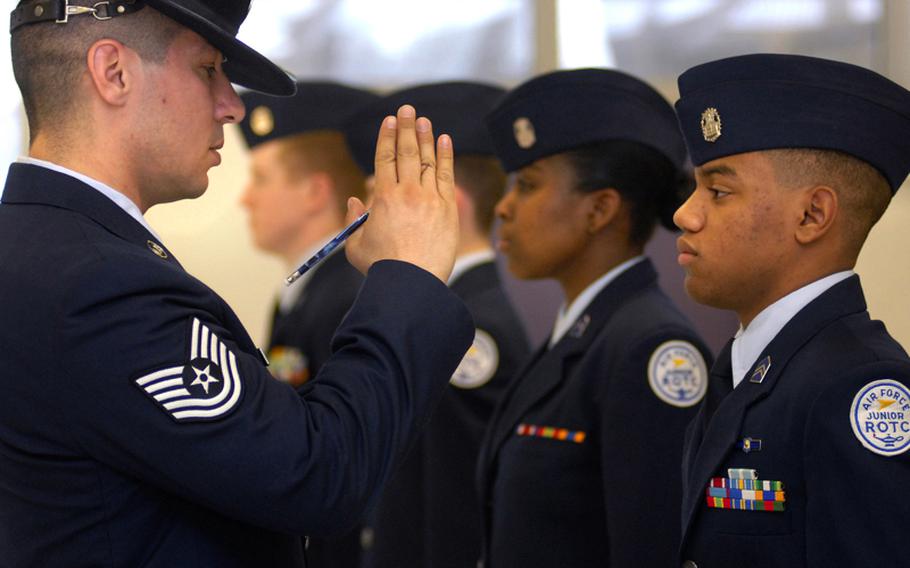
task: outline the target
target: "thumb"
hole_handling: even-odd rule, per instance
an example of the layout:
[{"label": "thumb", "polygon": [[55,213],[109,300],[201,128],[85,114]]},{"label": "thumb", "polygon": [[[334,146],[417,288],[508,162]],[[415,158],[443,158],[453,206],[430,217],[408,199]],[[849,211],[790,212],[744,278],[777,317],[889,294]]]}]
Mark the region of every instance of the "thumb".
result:
[{"label": "thumb", "polygon": [[350,197],[347,202],[346,224],[349,224],[356,219],[366,211],[366,207],[360,199],[356,197]]}]

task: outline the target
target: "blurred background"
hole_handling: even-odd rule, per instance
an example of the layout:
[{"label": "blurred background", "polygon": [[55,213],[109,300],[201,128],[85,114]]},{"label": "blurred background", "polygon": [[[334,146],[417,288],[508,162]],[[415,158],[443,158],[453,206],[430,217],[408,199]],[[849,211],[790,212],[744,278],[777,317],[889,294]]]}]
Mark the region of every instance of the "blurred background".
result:
[{"label": "blurred background", "polygon": [[[618,68],[649,81],[672,102],[677,99],[676,78],[684,69],[709,60],[751,52],[797,53],[848,61],[877,71],[910,88],[910,2],[879,0],[461,0],[457,2],[434,0],[256,0],[239,37],[302,79],[330,79],[382,92],[417,83],[469,78],[511,87],[539,73],[555,69],[593,66]],[[198,200],[156,206],[146,217],[185,267],[229,301],[256,341],[264,342],[270,308],[286,274],[281,262],[254,249],[238,199],[247,179],[248,159],[237,128],[228,128],[223,166],[209,172],[210,190]],[[910,228],[910,189],[903,188],[871,235],[858,264],[873,317],[880,318],[904,346],[910,349]],[[735,330],[738,322],[731,314],[696,306],[682,291],[682,271],[676,266],[675,237],[662,229],[648,248],[660,269],[662,286],[682,305],[716,351]],[[517,282],[503,273],[535,344],[547,335],[561,299],[553,282]],[[0,118],[8,127],[8,135],[0,138],[0,157],[8,162],[25,152],[27,137],[17,89],[9,65],[8,42],[2,42],[0,61]]]}]

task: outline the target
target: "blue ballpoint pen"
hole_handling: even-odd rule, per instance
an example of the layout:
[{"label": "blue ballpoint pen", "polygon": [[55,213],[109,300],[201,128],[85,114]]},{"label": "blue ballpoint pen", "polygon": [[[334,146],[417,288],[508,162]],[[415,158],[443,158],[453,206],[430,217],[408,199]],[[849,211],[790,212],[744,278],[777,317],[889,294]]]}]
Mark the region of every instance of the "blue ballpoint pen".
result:
[{"label": "blue ballpoint pen", "polygon": [[292,274],[286,278],[286,285],[290,285],[327,256],[340,245],[358,229],[368,218],[370,212],[368,209],[331,240],[321,249]]}]

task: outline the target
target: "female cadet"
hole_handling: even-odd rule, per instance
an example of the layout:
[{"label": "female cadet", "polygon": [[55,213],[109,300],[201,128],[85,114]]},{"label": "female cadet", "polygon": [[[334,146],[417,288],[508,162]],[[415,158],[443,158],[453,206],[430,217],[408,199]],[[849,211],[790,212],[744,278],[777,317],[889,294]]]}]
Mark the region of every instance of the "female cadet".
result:
[{"label": "female cadet", "polygon": [[672,108],[653,88],[633,77],[612,70],[586,69],[550,73],[526,82],[507,94],[487,119],[498,155],[514,181],[495,209],[501,221],[498,244],[515,276],[525,279],[555,278],[566,295],[551,337],[513,382],[492,419],[480,456],[478,481],[484,509],[485,568],[512,566],[669,566],[675,560],[679,537],[680,469],[683,433],[706,389],[709,351],[685,318],[658,286],[656,271],[642,252],[658,220],[668,227],[685,185],[685,150]]}]

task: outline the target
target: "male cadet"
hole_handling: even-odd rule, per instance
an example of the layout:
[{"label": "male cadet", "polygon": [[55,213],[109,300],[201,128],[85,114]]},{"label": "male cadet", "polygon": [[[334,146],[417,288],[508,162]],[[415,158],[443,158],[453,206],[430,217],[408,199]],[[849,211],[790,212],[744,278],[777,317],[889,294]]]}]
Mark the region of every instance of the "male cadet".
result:
[{"label": "male cadet", "polygon": [[[378,96],[366,91],[330,82],[298,82],[295,97],[274,97],[251,91],[241,94],[247,113],[240,125],[245,140],[251,151],[250,178],[241,201],[248,212],[251,231],[257,247],[283,258],[290,275],[343,228],[348,197],[363,197],[364,177],[352,159],[339,128],[349,116]],[[316,374],[330,355],[330,340],[354,300],[362,282],[362,275],[346,260],[343,249],[339,248],[289,286],[282,286],[270,329],[268,357],[272,374],[297,387]]]},{"label": "male cadet", "polygon": [[[13,66],[24,100],[31,133],[29,157],[11,166],[0,210],[0,295],[5,302],[0,334],[0,557],[3,567],[34,566],[288,567],[305,565],[302,534],[336,532],[353,523],[374,498],[444,388],[474,336],[469,313],[444,283],[450,272],[457,238],[451,139],[441,136],[435,151],[430,123],[408,106],[383,122],[378,139],[376,188],[370,220],[348,241],[347,253],[355,267],[368,272],[361,293],[335,337],[333,355],[311,387],[299,391],[272,378],[238,319],[220,297],[185,271],[144,221],[141,213],[155,204],[201,195],[207,187],[207,170],[218,163],[224,125],[241,121],[245,110],[229,81],[276,94],[293,94],[294,82],[272,63],[234,38],[249,9],[249,0],[114,0],[87,7],[65,2],[23,0],[11,16]],[[350,200],[350,220],[364,211],[361,201]]]},{"label": "male cadet", "polygon": [[685,567],[907,566],[905,545],[910,502],[906,497],[910,471],[910,359],[879,322],[870,320],[858,277],[852,270],[865,238],[910,170],[910,92],[872,71],[839,62],[791,55],[748,55],[708,63],[686,71],[679,79],[678,117],[696,169],[697,189],[674,217],[683,232],[678,243],[687,292],[699,302],[737,312],[743,327],[723,350],[711,374],[708,398],[688,430],[684,455],[683,532],[681,552]]},{"label": "male cadet", "polygon": [[346,131],[354,156],[368,174],[373,170],[366,156],[374,151],[366,136],[387,109],[408,101],[433,117],[434,124],[452,134],[458,147],[455,191],[460,230],[456,264],[448,284],[465,302],[474,317],[476,328],[473,345],[452,377],[450,385],[421,438],[391,480],[363,532],[365,567],[435,566],[474,567],[480,555],[482,516],[473,476],[482,437],[494,407],[518,369],[530,353],[526,334],[499,278],[490,241],[495,205],[504,192],[506,179],[493,150],[492,142],[482,120],[505,91],[489,85],[471,82],[448,82],[417,86],[393,93],[362,111]]},{"label": "male cadet", "polygon": [[[351,196],[362,198],[364,193],[364,176],[353,160],[343,138],[341,127],[351,115],[379,97],[367,91],[331,82],[297,82],[297,94],[292,97],[273,97],[249,90],[241,95],[248,113],[239,125],[251,153],[250,179],[242,198],[242,204],[247,209],[253,238],[259,248],[284,258],[289,275],[316,253],[343,228],[347,201]],[[298,387],[315,375],[330,356],[332,337],[357,296],[364,277],[346,259],[343,249],[339,248],[289,286],[282,285],[271,323],[268,349],[269,369],[279,379]],[[307,554],[308,564],[315,567],[356,568],[359,564],[359,530],[354,529],[345,535],[310,539]]]}]

